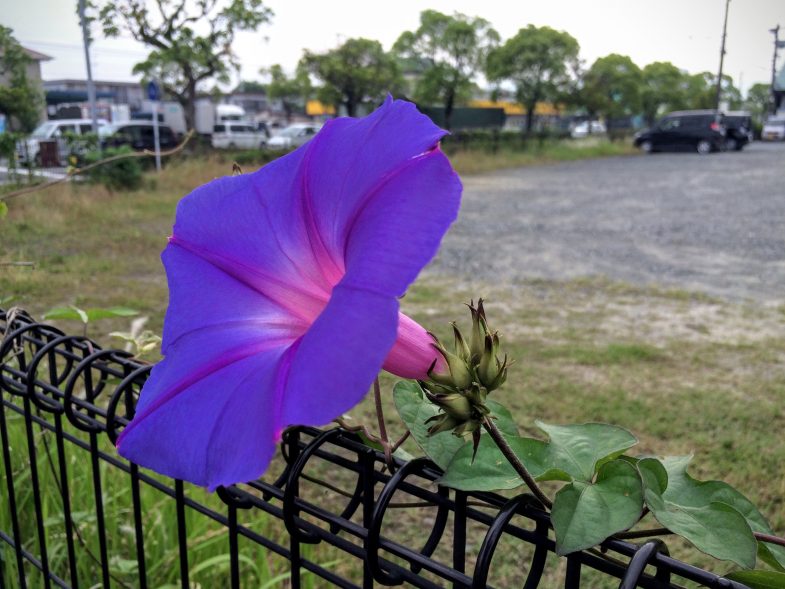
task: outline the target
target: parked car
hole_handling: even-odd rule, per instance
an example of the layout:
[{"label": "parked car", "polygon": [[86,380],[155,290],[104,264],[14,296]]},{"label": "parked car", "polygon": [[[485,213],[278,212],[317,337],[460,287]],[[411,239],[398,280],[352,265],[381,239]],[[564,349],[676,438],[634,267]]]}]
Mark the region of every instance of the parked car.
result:
[{"label": "parked car", "polygon": [[267,142],[267,138],[264,132],[258,131],[250,122],[235,121],[231,121],[214,125],[211,141],[213,148],[220,149],[250,149],[264,147]]},{"label": "parked car", "polygon": [[[39,166],[43,163],[59,165],[64,164],[68,155],[68,147],[63,139],[68,135],[85,135],[92,132],[92,121],[88,119],[61,119],[57,120],[50,120],[40,124],[29,137],[17,143],[17,158],[20,163],[32,162]],[[56,162],[42,162],[40,144],[45,141],[56,141],[58,145]],[[99,131],[107,124],[106,120],[98,119]]]},{"label": "parked car", "polygon": [[711,110],[694,110],[692,111],[679,111],[670,113],[658,121],[656,125],[650,129],[637,133],[634,140],[634,145],[646,153],[669,150],[678,151],[696,151],[700,154],[706,154],[724,149],[725,137],[724,114]]},{"label": "parked car", "polygon": [[590,121],[583,121],[571,127],[570,134],[571,138],[580,138],[588,136],[590,129],[591,134],[595,134],[599,135],[604,134],[607,132],[606,126],[600,121]]},{"label": "parked car", "polygon": [[288,126],[268,141],[267,146],[273,149],[289,149],[297,147],[305,143],[313,137],[320,129],[321,125],[309,123],[299,123]]},{"label": "parked car", "polygon": [[[137,151],[155,149],[154,132],[154,124],[150,121],[135,120],[111,124],[102,127],[99,131],[102,147],[117,147],[126,145]],[[176,134],[168,125],[158,124],[159,146],[163,150],[170,149],[176,146],[178,142]]]},{"label": "parked car", "polygon": [[785,140],[785,115],[777,115],[769,118],[764,125],[762,129],[761,136],[762,140],[768,140],[775,141],[780,140]]},{"label": "parked car", "polygon": [[731,111],[725,113],[724,124],[726,129],[725,144],[725,149],[729,151],[740,151],[749,143],[753,140],[752,123],[752,118],[750,113],[745,111]]}]

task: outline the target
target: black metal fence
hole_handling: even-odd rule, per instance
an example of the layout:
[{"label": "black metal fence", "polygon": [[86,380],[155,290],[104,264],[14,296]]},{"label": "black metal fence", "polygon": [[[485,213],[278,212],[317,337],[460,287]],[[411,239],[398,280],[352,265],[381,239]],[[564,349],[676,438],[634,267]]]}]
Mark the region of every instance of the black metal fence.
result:
[{"label": "black metal fence", "polygon": [[[278,478],[219,489],[216,495],[139,469],[114,453],[113,442],[132,416],[137,395],[151,368],[116,350],[105,350],[84,337],[67,335],[52,327],[36,323],[26,315],[0,311],[0,444],[2,451],[0,502],[0,587],[157,587],[164,567],[175,586],[192,587],[197,551],[189,540],[189,526],[210,524],[211,543],[220,542],[227,552],[219,581],[207,586],[373,587],[383,585],[429,588],[536,587],[650,587],[745,587],[669,557],[667,548],[657,540],[638,545],[611,539],[595,551],[585,551],[562,558],[555,557],[549,517],[528,493],[507,498],[493,493],[460,493],[432,484],[441,471],[427,459],[415,459],[388,472],[383,455],[341,429],[293,428],[285,432]],[[241,572],[253,555],[258,559],[276,556],[287,570],[265,581],[248,582]],[[171,519],[156,521],[147,497],[148,487],[157,491],[155,505],[171,508]],[[161,540],[150,541],[150,530],[165,532],[166,567],[161,566]],[[263,531],[251,521],[263,513],[269,524]],[[327,546],[326,556],[314,558],[313,546]],[[118,508],[114,496],[128,496],[127,507]],[[76,481],[76,468],[90,474]],[[89,513],[75,507],[76,502],[89,505]],[[88,538],[83,521],[93,521]]]}]

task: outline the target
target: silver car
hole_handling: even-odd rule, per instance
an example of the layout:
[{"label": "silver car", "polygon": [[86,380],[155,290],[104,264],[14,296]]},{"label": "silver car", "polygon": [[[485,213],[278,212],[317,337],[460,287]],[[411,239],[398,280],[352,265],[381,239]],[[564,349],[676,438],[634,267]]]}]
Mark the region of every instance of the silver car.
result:
[{"label": "silver car", "polygon": [[288,126],[268,141],[267,147],[273,149],[290,149],[298,147],[312,138],[320,129],[322,125],[309,123],[299,123]]}]

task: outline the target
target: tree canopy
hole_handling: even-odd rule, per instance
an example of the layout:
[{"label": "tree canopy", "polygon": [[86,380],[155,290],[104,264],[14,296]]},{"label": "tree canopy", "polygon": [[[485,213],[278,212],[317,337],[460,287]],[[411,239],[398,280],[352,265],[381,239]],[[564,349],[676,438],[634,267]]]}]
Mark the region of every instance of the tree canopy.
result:
[{"label": "tree canopy", "polygon": [[0,86],[0,112],[6,116],[11,127],[18,125],[22,130],[29,131],[37,124],[40,116],[40,109],[43,102],[42,90],[27,77],[27,69],[32,59],[14,37],[11,29],[0,25],[0,74],[5,77],[11,84]]},{"label": "tree canopy", "polygon": [[272,19],[272,11],[263,5],[262,0],[231,0],[220,8],[218,0],[156,0],[156,10],[151,10],[151,4],[143,0],[107,0],[100,8],[98,17],[106,37],[116,37],[125,31],[152,50],[147,58],[135,66],[133,71],[160,80],[164,90],[183,105],[188,126],[193,128],[198,85],[209,80],[228,83],[230,71],[239,67],[239,63],[231,48],[237,31],[254,30]]},{"label": "tree canopy", "polygon": [[445,110],[445,125],[449,130],[452,113],[455,105],[468,99],[471,93],[474,78],[483,68],[488,51],[499,41],[499,36],[487,20],[477,17],[471,17],[458,13],[447,15],[434,10],[426,10],[420,13],[420,26],[414,31],[402,32],[392,49],[402,60],[418,60],[422,67],[421,75],[415,83],[414,96],[417,101],[441,103]]},{"label": "tree canopy", "polygon": [[640,111],[641,101],[642,73],[640,69],[629,57],[618,54],[611,54],[597,59],[583,76],[583,86],[581,90],[582,101],[591,116],[598,114],[608,119],[633,115]]},{"label": "tree canopy", "polygon": [[299,68],[293,77],[287,76],[280,65],[276,64],[269,68],[261,71],[270,76],[270,81],[267,87],[267,93],[269,98],[280,101],[286,116],[287,121],[290,121],[296,108],[304,103],[312,91],[310,80],[307,73]]},{"label": "tree canopy", "polygon": [[[717,107],[716,98],[717,75],[710,72],[704,72],[688,76],[686,83],[687,101],[687,107],[694,109],[713,109]],[[734,86],[732,76],[723,73],[722,80],[720,102],[727,102],[731,109],[740,108],[742,101],[741,92]]]},{"label": "tree canopy", "polygon": [[378,41],[361,38],[347,39],[343,44],[336,48],[321,54],[306,51],[300,61],[298,66],[301,71],[313,76],[323,84],[317,91],[317,95],[322,102],[337,107],[343,104],[349,116],[356,116],[360,106],[378,103],[389,93],[397,92],[402,83],[402,79],[399,65],[393,56],[385,52]]},{"label": "tree canopy", "polygon": [[683,109],[687,107],[688,96],[685,87],[688,75],[670,62],[655,62],[645,66],[642,71],[641,106],[644,118],[649,126],[653,125],[656,119],[665,112]]},{"label": "tree canopy", "polygon": [[539,27],[530,24],[489,54],[487,62],[487,75],[490,81],[511,81],[516,87],[516,99],[525,109],[527,113],[526,131],[531,132],[534,110],[538,102],[543,101],[557,102],[573,88],[578,64],[579,43],[569,33],[557,31],[547,26]]}]

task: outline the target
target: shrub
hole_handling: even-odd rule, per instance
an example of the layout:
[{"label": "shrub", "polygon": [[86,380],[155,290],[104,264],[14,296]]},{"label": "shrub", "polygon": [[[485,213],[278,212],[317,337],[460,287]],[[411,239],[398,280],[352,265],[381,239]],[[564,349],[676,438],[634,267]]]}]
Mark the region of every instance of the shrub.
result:
[{"label": "shrub", "polygon": [[[103,164],[89,170],[85,175],[90,182],[103,184],[109,191],[126,190],[135,190],[141,187],[143,178],[141,164],[138,158],[127,157]],[[84,159],[86,166],[107,158],[134,153],[130,147],[125,146],[114,148],[108,148],[103,151],[91,151],[85,154]]]}]

